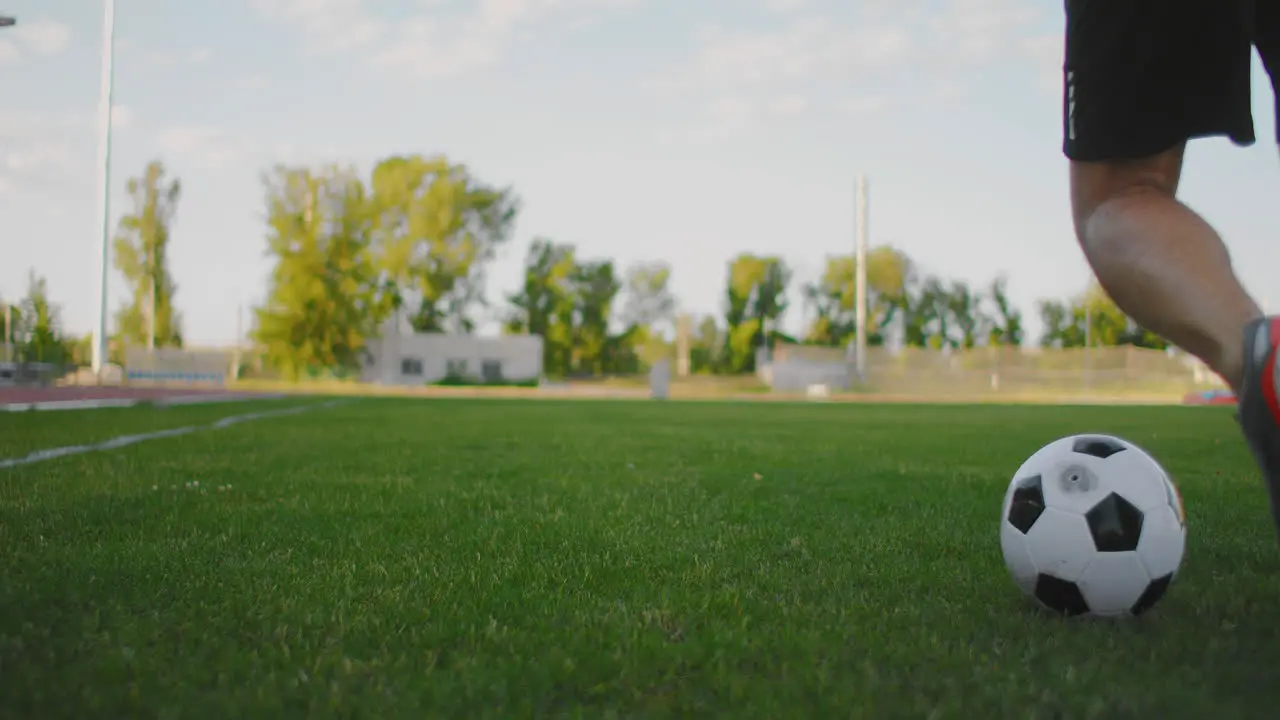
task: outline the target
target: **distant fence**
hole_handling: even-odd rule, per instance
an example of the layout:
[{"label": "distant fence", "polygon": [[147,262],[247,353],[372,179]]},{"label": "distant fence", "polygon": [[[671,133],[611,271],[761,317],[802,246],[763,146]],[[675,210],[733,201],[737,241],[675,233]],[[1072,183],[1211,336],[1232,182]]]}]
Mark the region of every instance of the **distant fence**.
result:
[{"label": "distant fence", "polygon": [[1195,359],[1183,353],[1130,347],[1051,349],[1024,349],[1001,347],[946,351],[906,347],[895,352],[883,347],[868,348],[866,382],[860,382],[843,348],[794,345],[781,345],[759,355],[758,374],[778,392],[804,392],[809,386],[825,384],[834,391],[858,388],[884,393],[939,396],[996,393],[1124,394],[1143,393],[1179,393],[1219,385],[1218,379]]},{"label": "distant fence", "polygon": [[55,384],[68,371],[68,367],[61,364],[49,363],[32,363],[0,362],[0,388],[7,387],[41,387]]},{"label": "distant fence", "polygon": [[124,377],[127,382],[135,384],[224,384],[234,376],[235,351],[224,349],[184,349],[167,347],[150,350],[136,347],[127,347],[124,353]]}]

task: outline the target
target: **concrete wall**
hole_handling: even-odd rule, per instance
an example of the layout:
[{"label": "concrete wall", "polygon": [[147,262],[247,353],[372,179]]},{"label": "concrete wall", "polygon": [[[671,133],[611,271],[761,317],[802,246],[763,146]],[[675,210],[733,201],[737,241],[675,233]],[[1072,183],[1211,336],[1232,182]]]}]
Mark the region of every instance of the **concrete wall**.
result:
[{"label": "concrete wall", "polygon": [[851,371],[848,364],[841,362],[820,362],[801,360],[789,360],[771,363],[769,370],[771,377],[767,380],[775,392],[803,392],[813,385],[826,385],[830,391],[847,391],[851,385]]},{"label": "concrete wall", "polygon": [[452,374],[464,376],[473,381],[535,382],[542,376],[542,337],[527,335],[497,336],[492,337],[435,333],[392,334],[368,343],[368,356],[360,378],[364,381],[392,385],[420,385],[437,382]]}]

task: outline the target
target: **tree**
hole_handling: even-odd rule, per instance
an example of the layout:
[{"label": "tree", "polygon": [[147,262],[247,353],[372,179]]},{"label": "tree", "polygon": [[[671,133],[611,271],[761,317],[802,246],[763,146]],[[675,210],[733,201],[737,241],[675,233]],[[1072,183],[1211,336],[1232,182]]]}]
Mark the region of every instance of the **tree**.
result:
[{"label": "tree", "polygon": [[651,329],[660,324],[671,321],[675,312],[676,301],[670,289],[671,267],[665,260],[638,264],[629,268],[626,275],[625,286],[626,297],[621,316],[624,325]]},{"label": "tree", "polygon": [[613,304],[622,286],[615,273],[612,260],[596,260],[576,264],[571,276],[572,288],[571,292],[575,311],[573,320],[574,370],[594,375],[611,371],[622,360],[623,342],[629,336],[627,332],[616,336],[610,333],[610,320],[613,314]]},{"label": "tree", "polygon": [[126,187],[132,206],[132,211],[121,218],[114,244],[114,265],[123,275],[130,288],[131,300],[116,313],[116,322],[119,333],[126,342],[156,346],[182,346],[181,317],[174,309],[173,300],[177,287],[168,269],[167,252],[172,226],[181,192],[178,179],[167,180],[164,166],[158,160],[147,164],[142,177],[130,179]]},{"label": "tree", "polygon": [[952,282],[945,294],[945,310],[955,330],[955,336],[946,339],[955,347],[970,349],[976,346],[979,339],[992,324],[985,313],[981,294],[973,291],[966,282],[957,280]]},{"label": "tree", "polygon": [[955,346],[953,318],[951,312],[949,293],[943,281],[937,275],[930,275],[925,277],[919,286],[915,306],[923,324],[925,346],[935,349],[940,349]]},{"label": "tree", "polygon": [[1007,278],[1000,276],[993,280],[988,290],[988,296],[995,310],[988,334],[988,345],[1022,346],[1023,337],[1022,316],[1020,311],[1014,307],[1007,295]]},{"label": "tree", "polygon": [[[932,274],[917,279],[914,274],[909,274],[902,291],[895,300],[897,314],[901,317],[904,344],[910,347],[927,347],[937,349],[967,349],[975,347],[984,341],[990,344],[993,337],[1003,337],[995,327],[1013,332],[1020,337],[1020,317],[1007,301],[1002,285],[995,291],[1000,297],[989,297],[963,280],[947,280]],[[993,317],[988,311],[988,301],[995,303],[999,317]]]},{"label": "tree", "polygon": [[1091,282],[1084,292],[1069,301],[1041,300],[1038,305],[1044,327],[1040,343],[1044,347],[1068,348],[1085,346],[1086,342],[1094,346],[1113,347],[1127,345],[1164,350],[1169,345],[1166,341],[1150,331],[1140,326],[1123,312],[1096,282]]},{"label": "tree", "polygon": [[705,314],[697,323],[690,339],[690,373],[710,373],[720,369],[722,356],[720,350],[725,344],[723,335],[714,316]]},{"label": "tree", "polygon": [[364,185],[353,171],[335,167],[317,174],[306,169],[278,167],[263,179],[267,189],[268,253],[276,259],[265,304],[256,309],[255,339],[263,345],[268,361],[292,379],[326,370],[340,375],[359,368],[366,340],[376,335],[379,325],[390,312],[392,290],[379,280],[372,246],[370,205]]},{"label": "tree", "polygon": [[740,254],[730,263],[726,293],[727,306],[725,315],[727,327],[725,353],[728,371],[732,373],[752,372],[755,368],[755,353],[757,348],[770,341],[776,332],[776,323],[787,308],[786,293],[790,280],[790,272],[782,259],[776,256],[758,256],[750,254]]},{"label": "tree", "polygon": [[[822,278],[805,286],[803,294],[807,304],[815,310],[816,316],[807,333],[807,341],[823,345],[842,346],[852,341],[856,334],[856,257],[852,254],[828,256]],[[903,253],[888,246],[880,246],[870,250],[867,255],[867,342],[871,347],[884,344],[884,332],[902,306],[901,300],[912,272],[910,260]]]},{"label": "tree", "polygon": [[1084,346],[1084,336],[1076,322],[1072,307],[1069,303],[1060,300],[1044,299],[1036,303],[1043,329],[1039,345],[1046,348],[1066,348]]},{"label": "tree", "polygon": [[397,311],[416,300],[416,308],[411,310],[410,321],[416,331],[470,332],[475,327],[469,311],[477,304],[483,304],[484,270],[498,248],[509,239],[519,205],[509,190],[488,186],[475,179],[464,166],[453,164],[441,156],[410,155],[389,157],[376,164],[372,174],[372,208],[379,269],[392,280],[395,292],[392,296]]},{"label": "tree", "polygon": [[628,351],[635,354],[636,370],[651,366],[660,359],[670,355],[672,348],[664,332],[667,324],[673,321],[676,303],[669,286],[671,274],[671,267],[663,261],[637,264],[628,270],[625,282],[625,298],[621,316],[625,337],[619,351],[618,364],[613,370],[620,372],[625,371],[623,356]]},{"label": "tree", "polygon": [[505,325],[508,332],[536,335],[543,338],[543,371],[550,375],[562,375],[572,371],[573,319],[575,305],[573,281],[577,266],[574,248],[545,238],[535,238],[531,244],[525,258],[523,282],[519,290],[507,297],[512,309]]},{"label": "tree", "polygon": [[22,315],[21,307],[16,303],[9,302],[0,298],[0,330],[5,331],[0,336],[0,342],[10,354],[9,356],[0,356],[0,360],[8,361],[16,358],[16,349],[20,339],[19,331]]},{"label": "tree", "polygon": [[909,347],[925,347],[929,345],[930,329],[934,299],[926,291],[926,282],[913,277],[898,300],[898,315],[900,316],[903,335],[903,344]]},{"label": "tree", "polygon": [[60,309],[50,301],[46,279],[33,270],[29,271],[27,293],[15,310],[12,331],[16,359],[21,362],[66,363],[72,360],[71,346],[61,333]]}]

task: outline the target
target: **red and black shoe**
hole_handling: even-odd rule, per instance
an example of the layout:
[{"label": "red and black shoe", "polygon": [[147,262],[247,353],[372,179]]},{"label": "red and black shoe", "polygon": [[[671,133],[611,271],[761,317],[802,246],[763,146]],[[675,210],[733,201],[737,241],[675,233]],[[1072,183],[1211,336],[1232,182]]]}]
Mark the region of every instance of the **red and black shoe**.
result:
[{"label": "red and black shoe", "polygon": [[1263,475],[1269,496],[1273,519],[1280,530],[1280,394],[1280,380],[1277,376],[1277,351],[1280,346],[1280,316],[1258,318],[1245,326],[1244,337],[1243,378],[1238,400],[1239,412],[1237,417],[1246,440]]}]

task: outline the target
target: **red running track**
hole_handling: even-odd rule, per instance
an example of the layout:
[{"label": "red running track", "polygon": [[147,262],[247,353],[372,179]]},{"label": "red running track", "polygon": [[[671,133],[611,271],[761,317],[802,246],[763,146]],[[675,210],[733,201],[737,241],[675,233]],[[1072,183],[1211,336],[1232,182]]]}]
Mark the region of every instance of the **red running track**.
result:
[{"label": "red running track", "polygon": [[64,386],[60,387],[35,388],[0,387],[0,405],[11,404],[62,401],[106,400],[151,400],[163,398],[205,396],[213,397],[228,394],[227,390],[221,389],[174,387],[129,387]]}]

